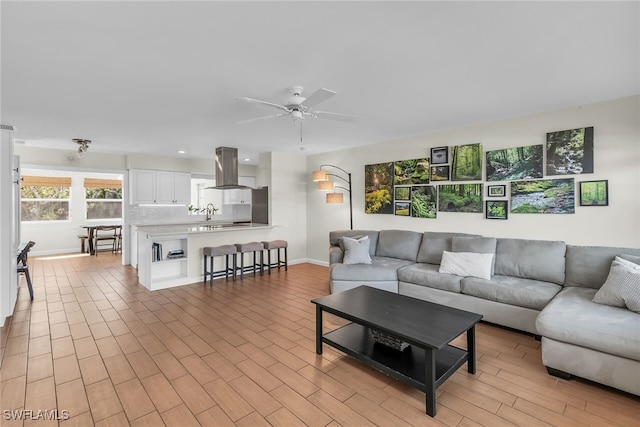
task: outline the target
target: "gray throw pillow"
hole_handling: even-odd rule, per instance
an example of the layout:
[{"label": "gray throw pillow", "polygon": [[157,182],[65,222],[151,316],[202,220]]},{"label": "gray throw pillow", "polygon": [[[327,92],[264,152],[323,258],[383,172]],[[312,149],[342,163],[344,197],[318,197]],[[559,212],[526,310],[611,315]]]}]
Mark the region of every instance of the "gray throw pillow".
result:
[{"label": "gray throw pillow", "polygon": [[593,301],[600,304],[626,308],[640,314],[640,265],[616,256],[612,264],[606,281],[594,296]]},{"label": "gray throw pillow", "polygon": [[358,239],[343,237],[342,240],[344,247],[344,252],[343,264],[371,264],[372,261],[369,255],[370,240],[368,236],[365,236]]}]

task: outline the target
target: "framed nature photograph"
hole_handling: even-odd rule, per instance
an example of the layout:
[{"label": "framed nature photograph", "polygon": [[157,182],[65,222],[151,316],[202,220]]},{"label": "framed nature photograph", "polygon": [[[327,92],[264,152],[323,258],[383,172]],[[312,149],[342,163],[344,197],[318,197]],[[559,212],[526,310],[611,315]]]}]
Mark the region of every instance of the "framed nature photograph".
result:
[{"label": "framed nature photograph", "polygon": [[394,162],[394,185],[429,184],[429,175],[430,171],[428,158],[423,158],[421,159],[415,159],[398,161]]},{"label": "framed nature photograph", "polygon": [[486,181],[501,181],[543,178],[543,144],[534,145],[512,148],[490,151],[486,151]]},{"label": "framed nature photograph", "polygon": [[431,164],[444,164],[448,163],[448,147],[444,146],[446,147],[439,147],[431,148]]},{"label": "framed nature photograph", "polygon": [[410,216],[410,202],[406,201],[408,202],[395,202],[395,215],[402,216]]},{"label": "framed nature photograph", "polygon": [[504,197],[506,194],[506,185],[488,185],[487,188],[488,188],[487,195],[489,197]]},{"label": "framed nature photograph", "polygon": [[599,180],[597,181],[583,181],[579,183],[580,199],[580,206],[608,206],[608,180]]},{"label": "framed nature photograph", "polygon": [[365,165],[365,213],[370,214],[394,214],[393,197],[393,187],[394,173],[393,162]]},{"label": "framed nature photograph", "polygon": [[587,127],[547,133],[546,152],[546,175],[565,175],[574,174],[593,173],[594,167],[594,127]]},{"label": "framed nature photograph", "polygon": [[438,191],[438,210],[442,212],[455,212],[478,213],[482,213],[483,207],[483,184],[444,184],[439,186]]},{"label": "framed nature photograph", "polygon": [[486,203],[486,207],[485,211],[487,219],[497,219],[506,220],[508,217],[508,200],[487,200]]},{"label": "framed nature photograph", "polygon": [[571,214],[575,213],[575,187],[573,178],[567,178],[563,179],[550,179],[526,181],[515,181],[511,182],[511,213],[532,213],[555,214]]},{"label": "framed nature photograph", "polygon": [[394,188],[394,197],[396,201],[406,201],[410,200],[411,191],[411,187],[407,187],[397,186],[395,187]]},{"label": "framed nature photograph", "polygon": [[445,165],[441,166],[432,166],[431,169],[431,181],[448,181],[450,178],[450,166],[448,165]]},{"label": "framed nature photograph", "polygon": [[411,217],[436,219],[437,215],[437,190],[435,186],[430,185],[428,186],[413,186],[411,189]]},{"label": "framed nature photograph", "polygon": [[451,180],[455,181],[482,180],[482,162],[483,158],[482,151],[482,144],[476,143],[478,144],[472,144],[456,146],[453,147],[451,170]]}]

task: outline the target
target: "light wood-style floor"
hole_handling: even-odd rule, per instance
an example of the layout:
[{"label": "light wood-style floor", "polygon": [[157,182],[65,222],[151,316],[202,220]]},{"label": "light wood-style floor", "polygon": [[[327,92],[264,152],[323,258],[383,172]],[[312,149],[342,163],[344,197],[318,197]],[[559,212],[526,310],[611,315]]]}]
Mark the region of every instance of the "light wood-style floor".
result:
[{"label": "light wood-style floor", "polygon": [[[57,408],[59,418],[68,413],[71,418],[59,422],[59,426],[157,426],[226,425],[251,426],[359,426],[363,425],[402,426],[414,425],[483,426],[521,425],[530,426],[639,425],[640,398],[581,380],[564,381],[548,375],[541,363],[540,344],[533,337],[480,323],[477,330],[478,374],[468,374],[464,366],[438,389],[436,418],[424,414],[424,394],[397,382],[328,347],[322,356],[315,355],[315,307],[309,300],[328,293],[328,268],[309,264],[296,265],[270,275],[233,282],[216,281],[213,287],[200,283],[151,293],[137,283],[136,269],[119,263],[119,257],[101,253],[98,257],[29,258],[37,298],[31,303],[22,279],[18,304],[10,326],[2,329],[1,405],[0,425],[57,425],[59,421],[31,420],[39,411]],[[25,421],[7,420],[13,410],[30,410]],[[341,320],[325,314],[325,330],[341,325]]]}]

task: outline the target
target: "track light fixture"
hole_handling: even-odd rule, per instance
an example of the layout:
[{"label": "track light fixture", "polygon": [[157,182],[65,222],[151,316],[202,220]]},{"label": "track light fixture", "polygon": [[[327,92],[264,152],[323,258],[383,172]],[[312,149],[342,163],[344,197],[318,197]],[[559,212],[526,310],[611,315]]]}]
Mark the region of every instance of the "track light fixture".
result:
[{"label": "track light fixture", "polygon": [[91,142],[91,141],[92,140],[75,138],[71,140],[78,145],[77,154],[79,158],[83,156],[84,154],[88,149]]}]

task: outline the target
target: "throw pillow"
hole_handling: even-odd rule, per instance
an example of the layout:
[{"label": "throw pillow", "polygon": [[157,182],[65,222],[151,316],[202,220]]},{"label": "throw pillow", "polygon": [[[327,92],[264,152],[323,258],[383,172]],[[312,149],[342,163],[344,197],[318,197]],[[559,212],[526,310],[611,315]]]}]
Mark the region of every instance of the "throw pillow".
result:
[{"label": "throw pillow", "polygon": [[618,256],[623,259],[631,262],[640,265],[640,256],[636,256],[628,254],[622,254]]},{"label": "throw pillow", "polygon": [[440,273],[447,273],[465,277],[470,276],[476,277],[489,280],[491,276],[492,265],[494,256],[493,254],[466,252],[453,252],[443,251],[442,261],[439,270]]},{"label": "throw pillow", "polygon": [[343,259],[343,264],[371,264],[372,262],[369,253],[370,240],[368,236],[365,236],[357,239],[346,237],[342,238],[345,253]]},{"label": "throw pillow", "polygon": [[616,256],[611,265],[610,271],[606,281],[594,296],[593,301],[600,304],[626,308],[640,314],[640,265],[634,263]]}]

